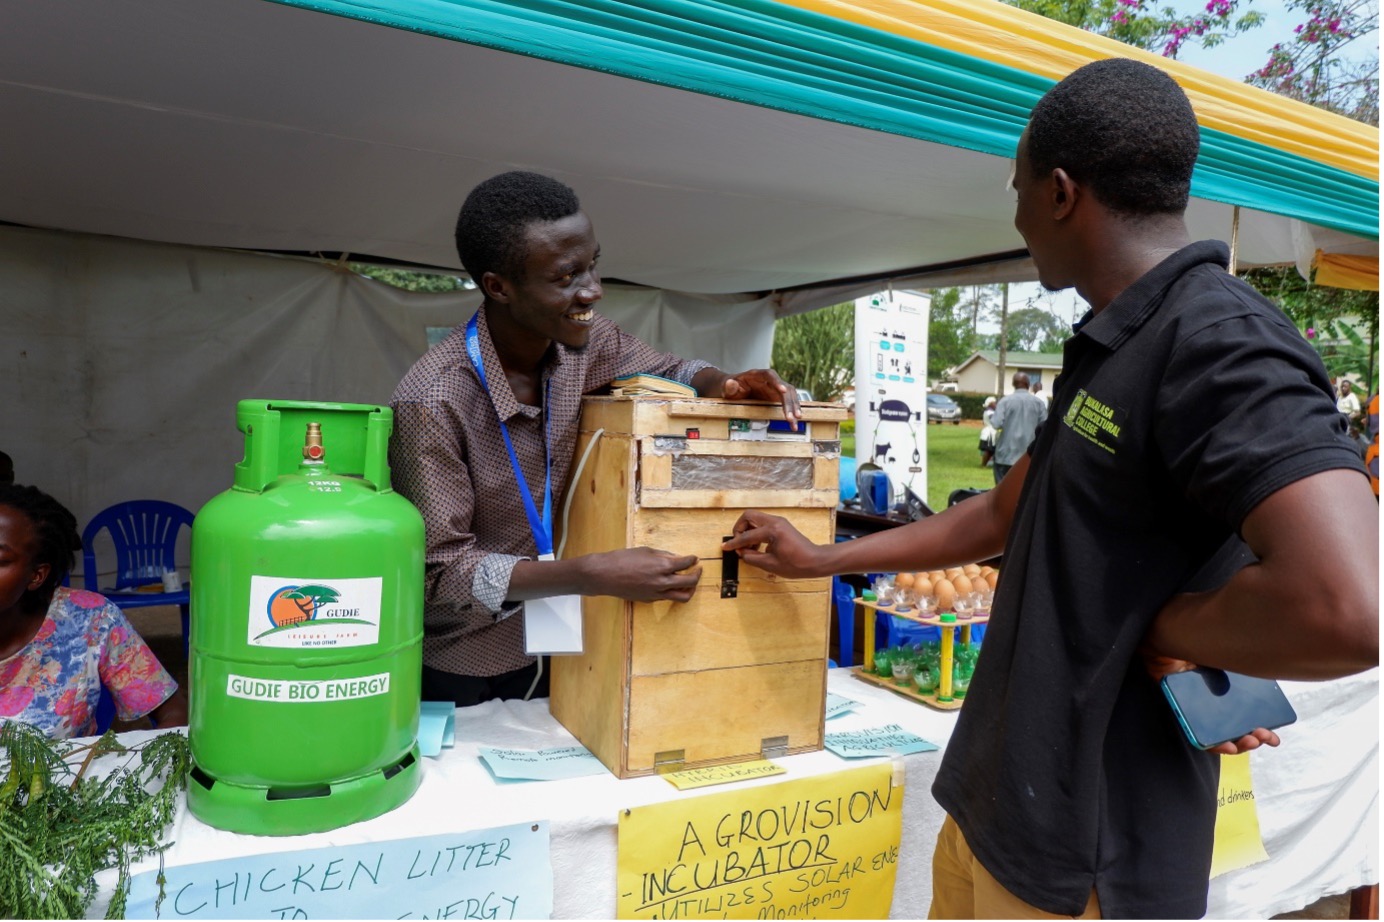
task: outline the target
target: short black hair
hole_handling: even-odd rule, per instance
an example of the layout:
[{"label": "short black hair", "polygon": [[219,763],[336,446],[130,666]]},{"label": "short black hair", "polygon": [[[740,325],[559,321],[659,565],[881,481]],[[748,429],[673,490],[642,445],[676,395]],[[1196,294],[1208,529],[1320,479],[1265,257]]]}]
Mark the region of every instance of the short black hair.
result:
[{"label": "short black hair", "polygon": [[1200,139],[1196,116],[1185,93],[1169,75],[1153,66],[1129,59],[1117,58],[1093,62],[1073,71],[1035,105],[1028,128],[1028,160],[1032,176],[1041,177],[1060,167],[1075,180],[1089,186],[1102,205],[1130,217],[1180,213],[1186,210]]},{"label": "short black hair", "polygon": [[577,195],[569,186],[548,176],[528,171],[511,171],[493,177],[477,185],[469,194],[460,209],[455,230],[455,241],[460,262],[478,287],[486,271],[517,278],[521,272],[526,254],[523,248],[524,230],[530,223],[555,221],[578,213],[582,209]]},{"label": "short black hair", "polygon": [[[74,552],[82,547],[75,516],[57,500],[35,487],[0,482],[0,505],[13,508],[28,517],[34,526],[39,545],[35,557],[35,564],[49,564],[50,570],[47,580],[34,592],[46,604],[55,589],[73,569],[75,561]],[[27,592],[20,605],[29,601]]]}]

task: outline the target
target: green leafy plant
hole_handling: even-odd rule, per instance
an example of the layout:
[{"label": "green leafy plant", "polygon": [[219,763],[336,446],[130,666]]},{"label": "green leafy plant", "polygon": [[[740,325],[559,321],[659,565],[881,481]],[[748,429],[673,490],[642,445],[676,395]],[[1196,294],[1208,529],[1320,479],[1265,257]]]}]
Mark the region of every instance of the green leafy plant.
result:
[{"label": "green leafy plant", "polygon": [[989,316],[990,286],[972,286],[964,293],[969,297],[963,298],[963,289],[957,288],[933,290],[930,308],[927,372],[930,380],[942,379],[948,370],[961,363],[977,349],[975,327],[980,318]]},{"label": "green leafy plant", "polygon": [[459,273],[454,275],[435,272],[414,271],[407,269],[363,263],[350,263],[349,268],[357,274],[409,291],[431,293],[442,293],[467,290],[475,287]]},{"label": "green leafy plant", "polygon": [[772,356],[772,365],[786,383],[809,390],[816,400],[836,400],[854,378],[854,302],[849,302],[777,320]]},{"label": "green leafy plant", "polygon": [[38,730],[16,721],[0,725],[0,846],[0,918],[82,918],[97,893],[95,874],[109,868],[118,869],[117,885],[105,918],[124,918],[132,861],[167,849],[163,837],[176,812],[180,792],[185,789],[191,760],[186,736],[166,732],[138,745],[125,747],[111,731],[89,744],[51,741]]},{"label": "green leafy plant", "polygon": [[1314,284],[1302,278],[1293,266],[1250,269],[1241,273],[1241,277],[1282,309],[1319,353],[1330,374],[1334,376],[1348,373],[1358,376],[1372,393],[1378,386],[1379,292],[1332,288]]}]

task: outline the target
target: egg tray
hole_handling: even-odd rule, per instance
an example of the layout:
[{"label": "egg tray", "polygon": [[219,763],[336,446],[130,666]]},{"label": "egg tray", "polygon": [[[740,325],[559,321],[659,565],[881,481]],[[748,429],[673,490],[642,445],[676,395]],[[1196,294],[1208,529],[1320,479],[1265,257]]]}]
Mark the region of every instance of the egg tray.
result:
[{"label": "egg tray", "polygon": [[891,678],[885,678],[868,671],[862,666],[852,668],[853,675],[862,681],[887,689],[897,694],[939,710],[947,711],[960,709],[966,699],[955,697],[948,701],[942,701],[933,693],[920,692],[911,681],[908,685],[899,685]]},{"label": "egg tray", "polygon": [[[864,633],[864,665],[852,669],[854,676],[862,681],[888,689],[898,694],[939,710],[949,711],[960,709],[966,699],[954,697],[950,700],[940,700],[937,694],[920,692],[913,684],[903,686],[896,684],[894,679],[879,676],[874,673],[874,631],[867,627]],[[937,615],[920,615],[915,612],[897,612],[891,607],[883,607],[868,601],[856,598],[855,605],[867,613],[875,612],[887,614],[920,624],[937,626],[942,629],[944,638],[950,635],[955,643],[955,629],[988,622],[989,615],[978,615],[954,622],[942,622]],[[864,621],[868,626],[873,627],[873,618]]]}]

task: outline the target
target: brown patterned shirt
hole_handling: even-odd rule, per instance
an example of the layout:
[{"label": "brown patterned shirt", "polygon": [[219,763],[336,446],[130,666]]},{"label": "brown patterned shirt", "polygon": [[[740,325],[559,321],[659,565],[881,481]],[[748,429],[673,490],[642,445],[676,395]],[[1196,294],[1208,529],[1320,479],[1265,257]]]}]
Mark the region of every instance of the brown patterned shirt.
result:
[{"label": "brown patterned shirt", "polygon": [[[497,357],[483,307],[478,325],[479,343],[492,394],[487,395],[466,353],[464,323],[417,361],[395,390],[391,403],[396,419],[389,452],[395,488],[421,510],[426,528],[424,663],[434,669],[466,676],[495,676],[534,662],[525,652],[521,605],[503,605],[512,569],[519,560],[537,558],[537,551],[496,417],[503,417],[536,505],[541,510],[545,463],[543,410],[517,402]],[[542,378],[549,399],[554,520],[558,519],[577,437],[581,396],[625,374],[654,373],[686,383],[707,364],[662,353],[626,333],[602,315],[595,314],[588,344],[578,351],[554,342]]]}]

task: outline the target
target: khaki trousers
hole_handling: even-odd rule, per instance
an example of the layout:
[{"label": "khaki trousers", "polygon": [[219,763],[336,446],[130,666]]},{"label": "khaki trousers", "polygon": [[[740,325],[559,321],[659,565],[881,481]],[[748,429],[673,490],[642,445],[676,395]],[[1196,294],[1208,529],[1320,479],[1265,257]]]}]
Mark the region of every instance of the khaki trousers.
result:
[{"label": "khaki trousers", "polygon": [[1084,911],[1079,916],[1065,916],[1046,912],[1024,902],[1007,890],[985,870],[972,853],[956,823],[948,815],[939,833],[933,860],[933,896],[928,919],[1101,919],[1100,906],[1093,888]]}]

